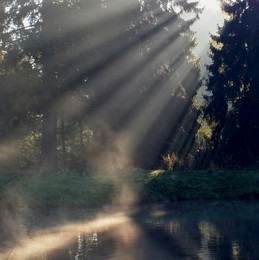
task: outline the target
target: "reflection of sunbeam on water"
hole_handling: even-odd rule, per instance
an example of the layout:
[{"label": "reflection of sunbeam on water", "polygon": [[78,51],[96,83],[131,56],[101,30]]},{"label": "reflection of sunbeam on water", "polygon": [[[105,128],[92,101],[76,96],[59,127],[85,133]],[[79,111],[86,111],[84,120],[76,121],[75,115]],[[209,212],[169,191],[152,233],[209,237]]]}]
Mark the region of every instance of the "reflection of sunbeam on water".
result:
[{"label": "reflection of sunbeam on water", "polygon": [[95,232],[100,229],[103,231],[114,226],[124,223],[128,222],[129,218],[123,214],[119,213],[108,217],[97,218],[96,220],[84,223],[74,223],[52,228],[42,230],[21,238],[19,242],[14,246],[2,253],[0,253],[0,259],[43,259],[47,251],[51,251],[65,246],[70,242],[81,232],[86,233]]}]

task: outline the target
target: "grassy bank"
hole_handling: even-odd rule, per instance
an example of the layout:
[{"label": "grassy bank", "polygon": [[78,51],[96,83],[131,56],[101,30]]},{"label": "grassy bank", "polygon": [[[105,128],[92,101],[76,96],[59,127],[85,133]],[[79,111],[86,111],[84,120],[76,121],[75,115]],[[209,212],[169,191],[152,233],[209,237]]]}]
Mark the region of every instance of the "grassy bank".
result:
[{"label": "grassy bank", "polygon": [[38,209],[45,209],[51,207],[88,206],[118,205],[139,203],[160,202],[180,200],[209,199],[257,198],[259,198],[259,171],[168,171],[155,171],[135,169],[136,170],[122,171],[112,174],[105,172],[94,173],[89,172],[78,175],[76,172],[61,172],[44,176],[34,173],[27,174],[15,173],[0,173],[0,197],[1,205],[10,208],[16,207]]}]

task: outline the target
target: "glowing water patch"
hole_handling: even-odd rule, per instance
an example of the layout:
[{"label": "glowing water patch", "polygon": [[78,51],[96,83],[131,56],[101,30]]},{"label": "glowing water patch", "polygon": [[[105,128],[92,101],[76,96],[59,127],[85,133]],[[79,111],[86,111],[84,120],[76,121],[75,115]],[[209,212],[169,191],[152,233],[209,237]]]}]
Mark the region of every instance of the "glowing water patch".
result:
[{"label": "glowing water patch", "polygon": [[54,250],[64,246],[68,244],[81,232],[91,232],[96,231],[100,229],[104,230],[112,227],[116,225],[124,223],[130,220],[128,217],[121,213],[113,215],[109,217],[105,217],[99,218],[93,221],[82,223],[69,224],[54,228],[51,228],[39,231],[27,236],[28,237],[21,238],[20,242],[14,247],[9,249],[2,253],[0,253],[0,259],[15,259],[19,260],[24,259],[34,259],[38,257],[43,257],[47,250]]}]

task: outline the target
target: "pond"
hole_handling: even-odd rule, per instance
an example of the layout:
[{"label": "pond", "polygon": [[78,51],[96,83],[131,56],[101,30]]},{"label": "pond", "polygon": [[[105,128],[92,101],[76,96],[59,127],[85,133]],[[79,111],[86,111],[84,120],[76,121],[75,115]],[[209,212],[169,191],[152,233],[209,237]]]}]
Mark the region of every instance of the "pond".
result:
[{"label": "pond", "polygon": [[[204,259],[231,259],[235,260],[242,259],[259,259],[259,253],[258,249],[259,239],[259,202],[230,201],[200,202],[179,202],[168,205],[148,205],[130,214],[107,212],[94,219],[86,221],[79,220],[73,221],[62,221],[62,224],[36,229],[19,240],[11,247],[2,250],[1,259],[35,259],[58,260],[73,259],[78,260],[85,259],[102,260],[114,259],[118,260],[137,259],[141,260],[150,259],[173,259],[177,260]],[[82,210],[80,214],[85,214],[86,210]]]}]

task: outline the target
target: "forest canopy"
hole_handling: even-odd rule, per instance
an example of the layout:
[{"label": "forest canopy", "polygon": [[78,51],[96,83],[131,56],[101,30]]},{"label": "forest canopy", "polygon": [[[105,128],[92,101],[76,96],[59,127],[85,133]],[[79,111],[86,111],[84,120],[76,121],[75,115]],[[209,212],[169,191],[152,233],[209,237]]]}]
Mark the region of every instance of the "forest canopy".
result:
[{"label": "forest canopy", "polygon": [[207,167],[213,163],[221,167],[240,165],[255,165],[258,160],[258,52],[258,1],[254,0],[222,1],[222,8],[226,15],[225,23],[216,35],[211,36],[210,54],[211,63],[207,68],[208,72],[207,93],[203,107],[197,103],[196,95],[202,84],[200,60],[192,53],[196,45],[195,33],[190,29],[202,11],[197,2],[185,0],[170,1],[138,0],[123,1],[111,0],[41,0],[2,0],[0,6],[0,161],[2,168],[44,168],[54,170],[68,168],[100,167],[121,168],[127,167],[158,168],[165,167],[169,169]]}]

